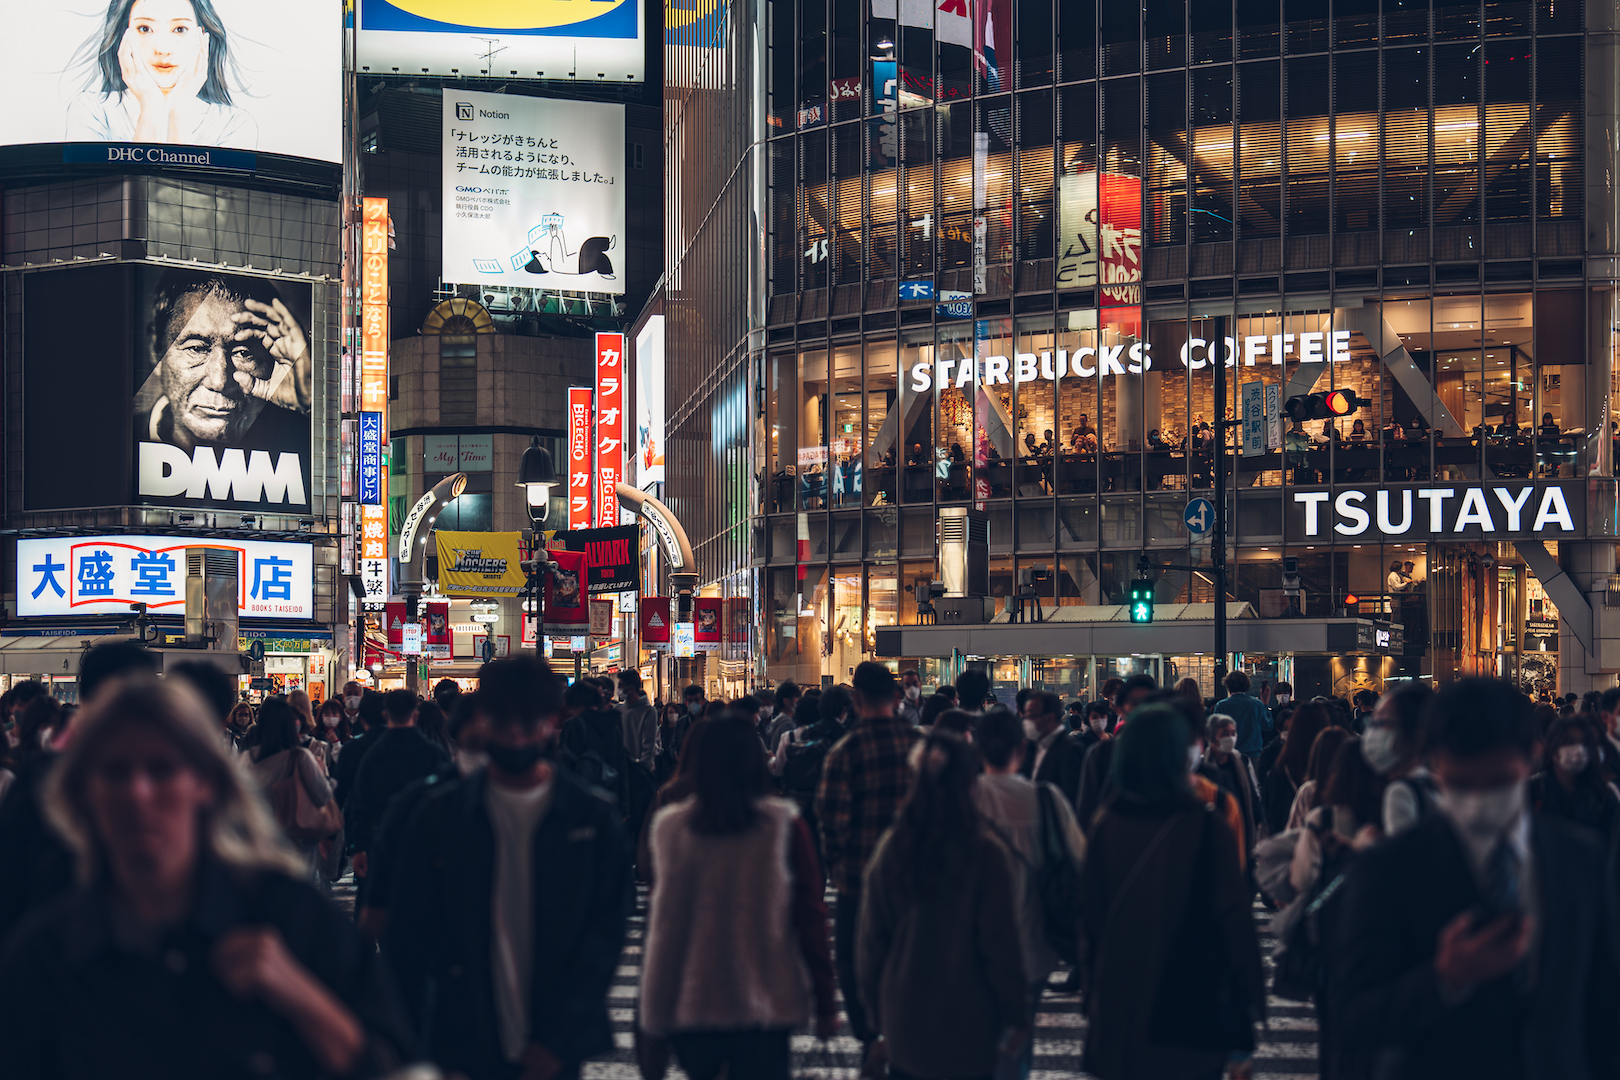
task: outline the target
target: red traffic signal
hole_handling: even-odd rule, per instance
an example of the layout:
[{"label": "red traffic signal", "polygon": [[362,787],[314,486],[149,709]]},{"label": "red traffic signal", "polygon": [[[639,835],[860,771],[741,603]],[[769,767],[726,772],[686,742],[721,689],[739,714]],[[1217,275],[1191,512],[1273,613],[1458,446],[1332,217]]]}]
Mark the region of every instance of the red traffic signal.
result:
[{"label": "red traffic signal", "polygon": [[1353,414],[1360,406],[1371,404],[1368,400],[1359,398],[1352,390],[1339,389],[1289,397],[1283,409],[1291,419],[1303,421],[1339,418]]}]

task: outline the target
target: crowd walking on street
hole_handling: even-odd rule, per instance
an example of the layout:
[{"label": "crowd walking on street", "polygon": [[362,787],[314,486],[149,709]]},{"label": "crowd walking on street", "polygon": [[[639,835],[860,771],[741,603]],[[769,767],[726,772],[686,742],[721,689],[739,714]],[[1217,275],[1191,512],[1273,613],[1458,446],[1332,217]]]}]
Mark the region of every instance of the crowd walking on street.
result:
[{"label": "crowd walking on street", "polygon": [[1234,670],[1219,688],[1134,677],[1105,681],[1097,698],[1067,701],[1044,686],[997,687],[977,668],[941,685],[873,661],[854,667],[848,685],[779,687],[724,702],[691,685],[658,700],[634,671],[569,681],[536,656],[491,660],[469,689],[445,679],[427,696],[350,684],[326,702],[296,693],[249,703],[208,664],[160,666],[140,644],[117,640],[85,653],[75,706],[26,681],[0,696],[0,1076],[11,1078],[459,1077],[474,1080],[760,1080],[860,1075],[861,1080],[1023,1080],[1037,1072],[1122,1080],[1204,1080],[1314,1074],[1335,1080],[1603,1080],[1620,1073],[1620,687],[1558,715],[1504,682],[1480,678],[1301,701]]}]

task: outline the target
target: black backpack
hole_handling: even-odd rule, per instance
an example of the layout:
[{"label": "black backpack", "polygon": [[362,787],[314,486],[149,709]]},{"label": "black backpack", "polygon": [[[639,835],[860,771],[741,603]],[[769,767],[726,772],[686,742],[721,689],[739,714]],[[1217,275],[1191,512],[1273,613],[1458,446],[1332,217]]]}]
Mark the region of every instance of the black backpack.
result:
[{"label": "black backpack", "polygon": [[1080,868],[1068,848],[1062,829],[1062,820],[1055,803],[1055,795],[1050,785],[1041,784],[1037,786],[1041,859],[1034,875],[1043,914],[1044,931],[1047,942],[1064,962],[1077,966],[1079,959]]},{"label": "black backpack", "polygon": [[803,741],[798,741],[797,734],[790,736],[783,772],[784,789],[790,794],[806,797],[814,796],[818,786],[826,756],[832,745],[832,740],[824,736],[816,738],[816,728],[805,729]]},{"label": "black backpack", "polygon": [[627,769],[627,753],[618,729],[606,730],[607,725],[594,724],[586,715],[578,719],[578,742],[572,755],[572,768],[579,779],[617,797],[621,815],[628,810]]}]

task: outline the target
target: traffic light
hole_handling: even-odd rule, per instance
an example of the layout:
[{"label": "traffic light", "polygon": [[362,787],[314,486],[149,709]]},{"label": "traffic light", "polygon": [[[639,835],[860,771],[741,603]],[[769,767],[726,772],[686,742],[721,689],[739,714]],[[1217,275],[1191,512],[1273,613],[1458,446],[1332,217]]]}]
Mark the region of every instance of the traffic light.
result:
[{"label": "traffic light", "polygon": [[1138,578],[1131,583],[1129,605],[1131,622],[1147,624],[1153,622],[1154,594],[1154,582],[1146,578]]},{"label": "traffic light", "polygon": [[1339,389],[1289,397],[1283,410],[1291,419],[1300,421],[1330,419],[1352,415],[1361,405],[1371,405],[1370,401],[1359,398],[1352,390]]}]

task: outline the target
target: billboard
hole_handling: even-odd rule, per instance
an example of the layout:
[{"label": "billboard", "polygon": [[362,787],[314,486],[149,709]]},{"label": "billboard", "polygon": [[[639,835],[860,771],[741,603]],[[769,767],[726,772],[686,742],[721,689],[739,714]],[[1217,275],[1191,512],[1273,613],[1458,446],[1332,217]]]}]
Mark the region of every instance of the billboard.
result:
[{"label": "billboard", "polygon": [[128,614],[132,603],[145,603],[152,612],[184,612],[186,549],[203,547],[233,551],[237,557],[240,617],[309,619],[314,617],[312,596],[313,568],[312,545],[269,541],[228,541],[199,537],[117,535],[22,539],[17,541],[17,614],[22,617],[97,614]]},{"label": "billboard", "polygon": [[664,391],[664,315],[650,317],[636,338],[635,359],[636,393],[635,460],[634,485],[645,491],[651,484],[663,482],[665,478]]},{"label": "billboard", "polygon": [[597,507],[596,524],[600,529],[618,525],[619,513],[616,490],[624,471],[625,394],[624,385],[624,334],[598,332],[596,336],[596,403]]},{"label": "billboard", "polygon": [[624,105],[445,89],[443,99],[443,203],[446,218],[442,246],[442,276],[447,282],[624,294],[625,116]]},{"label": "billboard", "polygon": [[491,598],[523,595],[527,586],[527,576],[520,565],[523,558],[520,532],[456,532],[436,530],[440,593],[450,597],[474,597]]},{"label": "billboard", "polygon": [[359,60],[361,70],[381,73],[509,76],[532,78],[634,81],[644,78],[642,6],[634,0],[595,0],[588,4],[554,0],[358,0]]},{"label": "billboard", "polygon": [[592,387],[569,387],[568,393],[568,530],[585,529],[593,524],[591,512],[593,483],[592,457],[590,447],[593,416]]},{"label": "billboard", "polygon": [[[135,388],[132,409],[137,502],[178,506],[306,513],[310,507],[311,413],[314,368],[310,340],[312,286],[310,282],[186,268],[142,266],[136,276],[135,312],[140,331],[135,350]],[[96,370],[101,357],[87,356],[75,358],[82,371]]]},{"label": "billboard", "polygon": [[150,162],[218,166],[226,162],[208,160],[207,148],[270,153],[339,162],[342,154],[342,9],[328,0],[207,0],[56,0],[44,3],[4,0],[0,6],[7,32],[0,38],[0,97],[24,106],[8,109],[0,123],[0,145],[65,142],[106,146],[105,155],[74,155],[73,160]]},{"label": "billboard", "polygon": [[633,524],[608,528],[590,529],[560,533],[557,537],[566,550],[581,552],[586,555],[588,572],[587,591],[591,596],[640,591],[640,527]]}]

